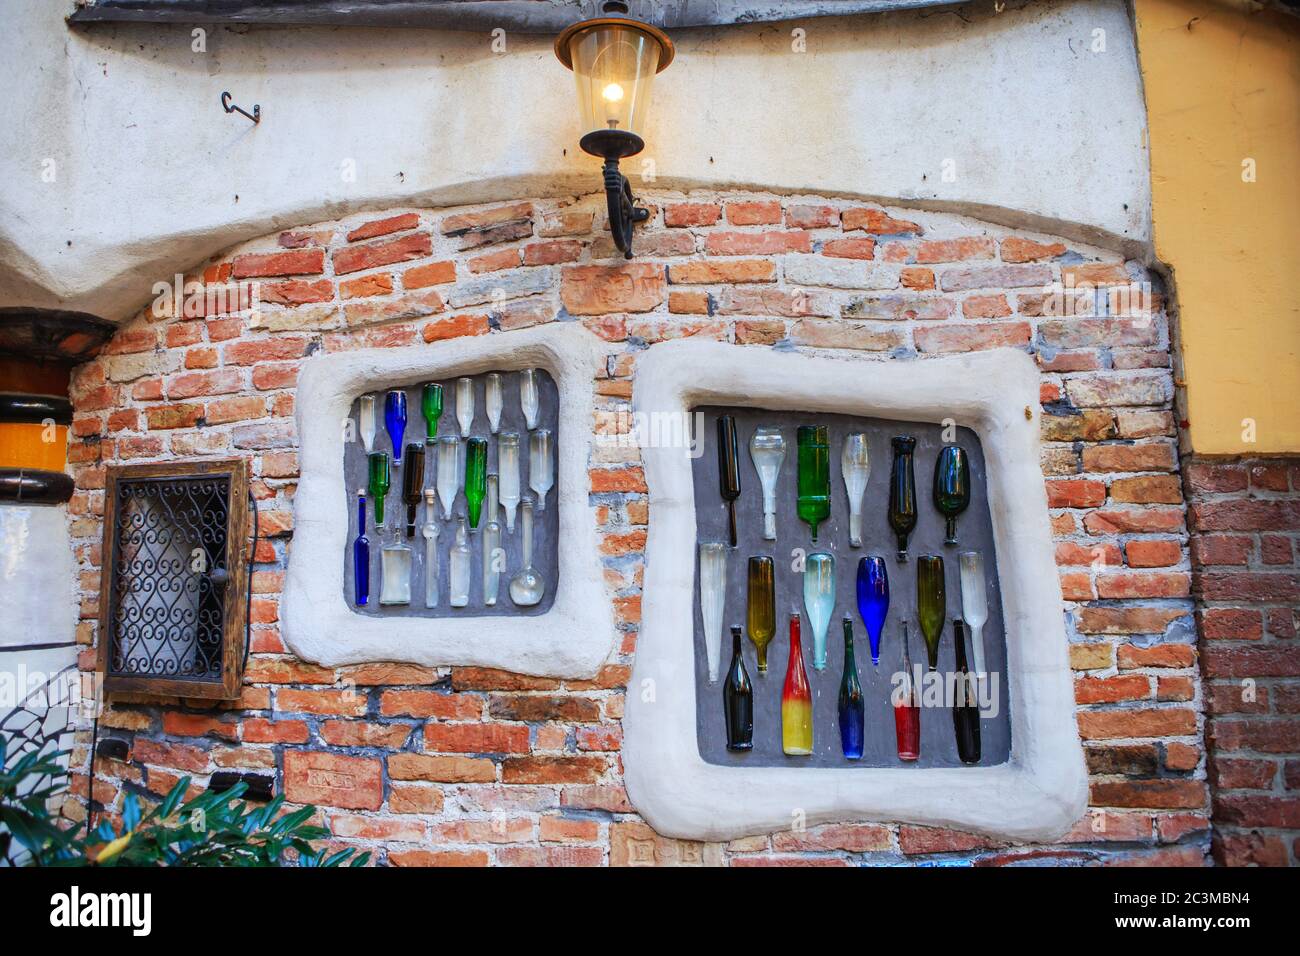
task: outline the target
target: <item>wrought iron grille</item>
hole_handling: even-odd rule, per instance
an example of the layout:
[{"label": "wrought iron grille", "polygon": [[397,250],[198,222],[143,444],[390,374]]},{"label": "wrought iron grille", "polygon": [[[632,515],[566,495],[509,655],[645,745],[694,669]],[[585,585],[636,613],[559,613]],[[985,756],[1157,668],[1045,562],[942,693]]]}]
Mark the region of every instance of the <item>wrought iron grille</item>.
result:
[{"label": "wrought iron grille", "polygon": [[112,553],[113,574],[109,610],[110,633],[107,675],[207,682],[222,680],[225,590],[229,577],[227,565],[227,540],[231,493],[228,475],[205,475],[196,477],[124,478],[117,481]]}]

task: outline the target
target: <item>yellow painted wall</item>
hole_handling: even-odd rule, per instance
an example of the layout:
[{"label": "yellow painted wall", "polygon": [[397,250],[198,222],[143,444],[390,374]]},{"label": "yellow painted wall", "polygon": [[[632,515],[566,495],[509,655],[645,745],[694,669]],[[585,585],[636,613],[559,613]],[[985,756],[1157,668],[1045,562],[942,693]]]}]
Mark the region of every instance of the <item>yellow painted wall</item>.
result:
[{"label": "yellow painted wall", "polygon": [[[1300,452],[1300,173],[1300,19],[1239,0],[1135,0],[1137,35],[1150,127],[1155,247],[1158,258],[1173,269],[1180,323],[1192,451],[1201,454]],[[1256,182],[1242,182],[1242,163],[1254,159]],[[1256,442],[1243,441],[1243,419],[1255,420]]]}]

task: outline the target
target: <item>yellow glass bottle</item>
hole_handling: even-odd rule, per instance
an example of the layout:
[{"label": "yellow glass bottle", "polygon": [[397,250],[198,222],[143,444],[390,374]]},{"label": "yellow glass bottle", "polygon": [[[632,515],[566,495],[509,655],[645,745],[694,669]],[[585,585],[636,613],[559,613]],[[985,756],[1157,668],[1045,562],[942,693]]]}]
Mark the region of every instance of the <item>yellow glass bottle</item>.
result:
[{"label": "yellow glass bottle", "polygon": [[765,675],[768,669],[767,656],[768,647],[775,635],[775,598],[773,557],[768,556],[750,556],[748,564],[747,620],[749,635],[757,650],[757,668],[760,675]]}]

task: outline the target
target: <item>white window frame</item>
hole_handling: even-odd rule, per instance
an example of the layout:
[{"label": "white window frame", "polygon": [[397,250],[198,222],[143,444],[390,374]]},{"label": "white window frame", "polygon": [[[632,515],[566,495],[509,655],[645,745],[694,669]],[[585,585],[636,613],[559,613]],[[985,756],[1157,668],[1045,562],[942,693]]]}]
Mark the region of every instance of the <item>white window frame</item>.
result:
[{"label": "white window frame", "polygon": [[[617,638],[599,556],[595,510],[589,503],[588,467],[597,377],[605,372],[608,345],[577,323],[554,323],[533,328],[461,338],[412,347],[356,350],[313,357],[304,363],[296,394],[300,477],[294,500],[294,532],[281,604],[282,635],[289,649],[300,658],[328,666],[380,661],[399,661],[431,666],[482,666],[537,676],[593,678],[609,656]],[[557,470],[559,519],[558,574],[553,605],[542,615],[526,617],[507,615],[427,618],[365,615],[350,607],[344,595],[344,564],[352,538],[353,502],[343,480],[344,424],[358,395],[417,383],[529,367],[544,368],[555,379],[559,392]]]},{"label": "white window frame", "polygon": [[831,822],[886,821],[957,828],[1017,840],[1050,840],[1061,836],[1087,809],[1087,779],[1077,726],[1061,594],[1039,454],[1039,373],[1027,353],[1010,349],[915,361],[893,361],[842,353],[831,357],[682,339],[654,346],[638,359],[633,398],[636,414],[684,414],[701,405],[730,405],[935,422],[951,419],[979,434],[987,464],[987,488],[1006,629],[1012,748],[1006,764],[971,768],[881,768],[735,767],[705,763],[697,744],[693,627],[696,527],[691,461],[681,448],[642,448],[650,502],[642,619],[624,720],[625,783],[633,805],[658,833],[670,837],[713,841]]}]

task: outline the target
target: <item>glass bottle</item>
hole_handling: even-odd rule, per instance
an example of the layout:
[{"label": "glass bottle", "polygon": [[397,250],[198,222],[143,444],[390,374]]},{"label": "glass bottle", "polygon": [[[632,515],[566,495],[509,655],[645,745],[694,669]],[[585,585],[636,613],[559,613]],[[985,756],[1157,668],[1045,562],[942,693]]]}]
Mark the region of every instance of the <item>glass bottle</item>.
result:
[{"label": "glass bottle", "polygon": [[700,604],[704,635],[709,682],[716,683],[719,675],[719,663],[725,602],[727,549],[723,543],[703,542],[698,545],[700,573]]},{"label": "glass bottle", "polygon": [[858,608],[868,635],[873,666],[879,666],[881,637],[889,606],[889,585],[887,571],[884,559],[878,555],[860,558],[857,572],[856,587]]},{"label": "glass bottle", "polygon": [[471,554],[465,517],[458,517],[453,545],[449,557],[449,602],[451,607],[467,607],[469,598],[471,567]]},{"label": "glass bottle", "polygon": [[732,626],[731,631],[733,650],[732,659],[723,689],[724,709],[726,728],[727,749],[731,751],[747,751],[753,748],[753,687],[744,663],[741,630],[740,626]]},{"label": "glass bottle", "polygon": [[488,473],[486,480],[485,517],[489,521],[495,521],[499,523],[500,515],[499,492],[499,476],[494,473]]},{"label": "glass bottle", "polygon": [[956,535],[957,519],[969,505],[971,492],[968,456],[963,448],[952,444],[943,446],[936,460],[933,491],[934,505],[946,519],[945,545],[957,545]]},{"label": "glass bottle", "polygon": [[391,390],[386,394],[385,403],[385,425],[392,444],[393,454],[393,464],[400,467],[402,460],[402,444],[407,421],[407,401],[405,392],[401,390]]},{"label": "glass bottle", "polygon": [[498,555],[501,551],[501,526],[496,520],[489,520],[484,526],[483,549],[483,593],[485,606],[495,606],[498,598],[502,558]]},{"label": "glass bottle", "polygon": [[357,534],[353,546],[354,605],[358,607],[366,606],[368,602],[369,588],[369,541],[366,535],[366,506],[365,497],[366,489],[362,488],[357,490]]},{"label": "glass bottle", "polygon": [[543,598],[545,591],[545,582],[540,573],[532,564],[533,546],[533,525],[534,521],[533,504],[530,498],[526,497],[521,501],[523,548],[523,566],[511,580],[509,588],[511,599],[516,605],[526,607],[538,604]]},{"label": "glass bottle", "polygon": [[377,433],[375,406],[375,395],[362,395],[359,401],[359,435],[366,453],[369,454],[374,452],[374,441]]},{"label": "glass bottle", "polygon": [[748,564],[747,597],[747,621],[749,636],[757,651],[757,668],[760,676],[767,673],[767,651],[775,633],[775,596],[773,559],[769,556],[750,556]]},{"label": "glass bottle", "polygon": [[850,510],[849,521],[849,541],[851,547],[862,547],[862,518],[861,509],[862,499],[869,479],[870,469],[868,438],[866,434],[861,432],[853,432],[846,435],[843,444],[841,460],[842,475],[846,490]]},{"label": "glass bottle", "polygon": [[916,441],[913,436],[897,436],[892,439],[893,459],[891,472],[890,495],[888,516],[891,529],[896,533],[898,548],[897,557],[900,562],[907,560],[908,537],[917,524],[917,514],[913,459]]},{"label": "glass bottle", "polygon": [[456,416],[462,439],[469,436],[475,412],[474,382],[472,378],[462,377],[457,380],[456,387]]},{"label": "glass bottle", "polygon": [[810,525],[812,542],[817,542],[818,525],[830,516],[830,505],[829,447],[827,426],[821,425],[799,426],[797,433],[798,459],[798,489],[797,512],[799,517]]},{"label": "glass bottle", "polygon": [[526,428],[529,430],[536,429],[540,405],[537,369],[528,368],[521,371],[519,384],[521,409],[524,415]]},{"label": "glass bottle", "polygon": [[540,513],[545,510],[546,498],[554,483],[552,436],[549,429],[542,428],[530,433],[529,486],[536,495],[536,511]]},{"label": "glass bottle", "polygon": [[721,415],[717,421],[720,496],[727,503],[728,513],[730,546],[734,548],[738,544],[735,502],[741,492],[739,473],[736,423],[733,415]]},{"label": "glass bottle", "polygon": [[953,715],[958,754],[962,762],[968,765],[978,764],[980,757],[979,701],[974,691],[973,679],[968,670],[965,648],[964,626],[961,618],[953,620],[956,670],[956,696],[954,704]]},{"label": "glass bottle", "polygon": [[848,759],[859,759],[863,756],[865,721],[865,704],[863,692],[858,678],[854,650],[851,618],[846,616],[843,620],[844,650],[844,666],[837,707],[843,756]]},{"label": "glass bottle", "polygon": [[826,665],[828,627],[834,608],[836,592],[835,573],[835,561],[830,553],[816,552],[806,555],[803,579],[803,597],[805,609],[810,623],[814,643],[813,662],[815,670],[823,670]]},{"label": "glass bottle", "polygon": [[425,542],[425,608],[434,608],[438,607],[440,584],[439,580],[440,574],[438,544],[439,531],[437,527],[435,493],[433,489],[429,489],[424,492],[425,506],[425,523],[421,531]]},{"label": "glass bottle", "polygon": [[460,484],[460,474],[458,466],[459,440],[456,436],[450,435],[436,438],[437,460],[436,482],[437,494],[442,506],[444,520],[450,520]]},{"label": "glass bottle", "polygon": [[406,537],[414,538],[418,506],[422,498],[425,466],[425,449],[423,443],[410,443],[406,451],[407,465],[403,475],[403,499],[407,507],[406,522]]},{"label": "glass bottle", "polygon": [[384,505],[385,497],[389,490],[391,481],[389,458],[387,452],[373,452],[368,457],[368,487],[374,506],[375,522],[377,529],[382,528],[384,521]]},{"label": "glass bottle", "polygon": [[778,427],[761,425],[755,430],[749,445],[751,457],[761,485],[763,500],[764,527],[763,536],[766,540],[776,540],[776,500],[778,476],[786,454],[786,443]]},{"label": "glass bottle", "polygon": [[465,467],[465,491],[469,525],[471,529],[477,530],[480,522],[483,501],[486,494],[486,476],[487,440],[480,437],[473,437],[467,440]]},{"label": "glass bottle", "polygon": [[422,409],[426,424],[427,438],[431,443],[436,437],[438,425],[443,409],[443,386],[436,383],[426,383],[422,389]]},{"label": "glass bottle", "polygon": [[898,758],[904,761],[918,760],[920,753],[920,704],[912,673],[912,666],[908,646],[908,622],[904,618],[901,623],[901,652],[902,679],[894,692],[893,703]]},{"label": "glass bottle", "polygon": [[514,534],[516,510],[520,500],[519,435],[514,432],[502,432],[498,437],[498,462],[500,499],[505,513],[507,533]]},{"label": "glass bottle", "polygon": [[800,616],[793,612],[789,619],[790,646],[781,704],[783,753],[792,756],[810,755],[813,749],[813,725],[811,692],[803,662],[800,635]]},{"label": "glass bottle", "polygon": [[986,673],[982,630],[988,619],[986,588],[982,555],[974,550],[959,554],[960,585],[964,620],[970,629],[973,666],[978,679],[982,679]]},{"label": "glass bottle", "polygon": [[393,543],[381,548],[381,571],[382,575],[380,605],[405,605],[410,603],[411,590],[412,550],[398,537],[393,539]]},{"label": "glass bottle", "polygon": [[503,405],[502,376],[498,373],[494,372],[487,374],[485,382],[485,408],[491,434],[498,434]]},{"label": "glass bottle", "polygon": [[927,646],[929,670],[937,670],[939,648],[946,611],[944,575],[944,564],[941,555],[923,555],[917,559],[917,595],[919,623]]}]

